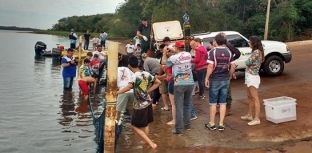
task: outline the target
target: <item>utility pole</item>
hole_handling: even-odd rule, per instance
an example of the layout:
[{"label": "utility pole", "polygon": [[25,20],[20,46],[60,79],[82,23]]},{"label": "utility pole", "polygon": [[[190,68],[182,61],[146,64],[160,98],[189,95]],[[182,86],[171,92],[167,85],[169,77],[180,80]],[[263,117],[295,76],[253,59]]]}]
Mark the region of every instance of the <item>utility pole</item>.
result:
[{"label": "utility pole", "polygon": [[269,21],[270,12],[270,8],[271,0],[268,0],[267,9],[266,20],[265,27],[264,40],[267,40],[268,36]]},{"label": "utility pole", "polygon": [[187,52],[190,52],[191,50],[190,43],[191,39],[190,24],[189,20],[189,16],[186,12],[183,16],[184,23],[183,24],[184,37],[185,43],[185,48]]},{"label": "utility pole", "polygon": [[115,131],[117,115],[116,108],[117,94],[116,96],[117,88],[117,79],[118,59],[118,43],[116,42],[109,42],[108,56],[107,57],[108,61],[107,72],[109,72],[107,78],[106,103],[106,108],[104,132],[104,152],[107,153],[115,153],[115,136],[116,138]]}]

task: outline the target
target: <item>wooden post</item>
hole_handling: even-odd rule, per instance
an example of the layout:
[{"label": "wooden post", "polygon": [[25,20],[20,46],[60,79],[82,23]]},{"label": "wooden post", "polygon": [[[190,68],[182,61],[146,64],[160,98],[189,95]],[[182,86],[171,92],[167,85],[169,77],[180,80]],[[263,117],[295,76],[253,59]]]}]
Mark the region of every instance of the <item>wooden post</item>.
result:
[{"label": "wooden post", "polygon": [[116,42],[109,42],[108,57],[107,62],[108,60],[107,72],[109,72],[107,78],[106,103],[107,101],[106,108],[105,122],[104,133],[104,152],[107,153],[114,153],[115,151],[115,130],[117,115],[116,107],[117,95],[115,94],[117,91],[117,79],[118,59],[118,45],[120,45]]},{"label": "wooden post", "polygon": [[81,76],[79,75],[80,73],[80,65],[82,64],[81,57],[82,43],[82,36],[79,36],[79,40],[78,53],[78,69],[77,67],[78,71],[78,76]]},{"label": "wooden post", "polygon": [[266,20],[265,27],[264,40],[267,40],[268,36],[269,21],[270,12],[270,8],[271,0],[268,0],[267,9]]}]

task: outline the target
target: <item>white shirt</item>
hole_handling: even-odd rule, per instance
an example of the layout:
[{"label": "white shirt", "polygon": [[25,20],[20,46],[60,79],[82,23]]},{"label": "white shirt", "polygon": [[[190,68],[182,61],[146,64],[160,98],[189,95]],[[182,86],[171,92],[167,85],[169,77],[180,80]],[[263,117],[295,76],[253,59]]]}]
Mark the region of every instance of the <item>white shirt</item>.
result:
[{"label": "white shirt", "polygon": [[135,46],[136,48],[137,44],[140,44],[140,40],[137,36],[133,38],[135,41]]},{"label": "white shirt", "polygon": [[98,58],[100,62],[103,62],[105,58],[104,53],[103,52],[95,51],[93,53],[93,57],[90,59],[93,60],[94,55],[97,54],[98,54],[99,58]]},{"label": "white shirt", "polygon": [[127,53],[133,53],[134,49],[134,45],[132,44],[133,45],[129,44],[128,44],[126,45],[127,51]]},{"label": "white shirt", "polygon": [[[132,78],[134,73],[128,68],[126,67],[118,67],[117,76],[117,86],[119,90],[123,88],[128,85]],[[127,92],[125,93],[133,93],[133,89],[132,89]]]},{"label": "white shirt", "polygon": [[98,45],[99,41],[99,38],[94,38],[92,39],[93,43],[97,43]]}]

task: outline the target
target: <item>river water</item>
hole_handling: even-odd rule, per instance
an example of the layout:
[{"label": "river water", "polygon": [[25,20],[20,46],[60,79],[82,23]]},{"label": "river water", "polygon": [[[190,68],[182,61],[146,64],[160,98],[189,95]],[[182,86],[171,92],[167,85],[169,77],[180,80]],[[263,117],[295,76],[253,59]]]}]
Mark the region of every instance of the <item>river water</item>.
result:
[{"label": "river water", "polygon": [[12,31],[0,31],[1,39],[0,43],[1,49],[0,72],[0,81],[1,87],[0,95],[1,99],[0,116],[0,153],[18,153],[22,152],[29,153],[58,152],[96,152],[96,147],[94,129],[90,113],[86,113],[78,114],[75,110],[79,103],[78,88],[77,83],[74,83],[73,92],[63,95],[62,85],[61,68],[58,62],[54,62],[48,58],[44,60],[34,60],[34,46],[37,40],[45,42],[48,47],[48,51],[60,43],[67,47],[69,46],[67,38],[49,35],[42,35],[26,33],[19,33]]},{"label": "river water", "polygon": [[[62,85],[61,68],[58,62],[49,58],[38,60],[34,60],[34,46],[37,41],[42,41],[46,43],[49,50],[56,46],[56,44],[61,44],[68,48],[69,44],[68,38],[49,35],[42,35],[26,33],[20,33],[13,31],[0,31],[1,36],[0,41],[1,50],[0,71],[0,98],[0,153],[32,153],[55,152],[67,153],[70,152],[79,152],[95,153],[97,146],[94,140],[95,137],[91,114],[86,105],[81,103],[81,96],[79,98],[77,82],[74,82],[73,91],[68,93],[63,93]],[[173,128],[164,124],[170,120],[170,113],[157,110],[154,115],[154,121],[152,129],[151,137],[159,146],[156,152],[169,152],[173,153],[188,152],[218,152],[229,153],[246,151],[235,151],[230,149],[214,148],[185,148],[184,141],[164,131],[169,131]],[[127,153],[132,152],[150,152],[150,148],[142,147],[141,140],[138,136],[134,135],[128,123],[127,124],[117,144],[117,152],[123,152]],[[246,152],[258,153],[264,151],[253,151],[247,150]]]}]

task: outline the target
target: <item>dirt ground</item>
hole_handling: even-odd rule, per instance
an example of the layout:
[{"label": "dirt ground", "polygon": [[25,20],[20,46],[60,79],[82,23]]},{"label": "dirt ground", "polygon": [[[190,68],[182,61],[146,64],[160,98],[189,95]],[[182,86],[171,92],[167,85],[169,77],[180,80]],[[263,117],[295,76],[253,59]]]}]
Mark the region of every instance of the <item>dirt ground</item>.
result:
[{"label": "dirt ground", "polygon": [[[261,103],[261,115],[260,113],[261,124],[256,126],[248,126],[246,122],[241,120],[240,116],[247,113],[248,101],[247,103],[246,89],[244,83],[244,72],[237,72],[237,79],[231,81],[233,104],[232,109],[233,115],[225,118],[226,129],[224,132],[210,131],[203,128],[204,124],[208,122],[209,116],[209,108],[207,98],[204,100],[199,100],[193,99],[194,105],[198,119],[192,122],[192,131],[185,132],[182,136],[177,136],[170,133],[173,127],[165,124],[170,120],[170,112],[161,111],[159,105],[154,111],[154,121],[150,127],[150,136],[153,141],[158,144],[157,152],[187,152],[232,153],[236,152],[253,153],[277,153],[281,152],[292,153],[312,153],[312,142],[308,141],[312,138],[312,121],[310,118],[312,111],[311,95],[312,91],[312,54],[311,50],[312,46],[312,41],[306,41],[302,42],[294,42],[288,43],[293,56],[291,63],[285,64],[285,69],[282,75],[274,77],[261,76],[261,84],[259,90],[259,97],[261,100],[281,96],[288,96],[296,99],[297,120],[278,124],[272,123],[266,120],[263,103]],[[125,129],[117,145],[118,152],[143,152],[150,152],[150,149],[145,149],[140,145],[138,137],[133,135],[130,129]],[[124,43],[120,49],[124,52]]]}]

